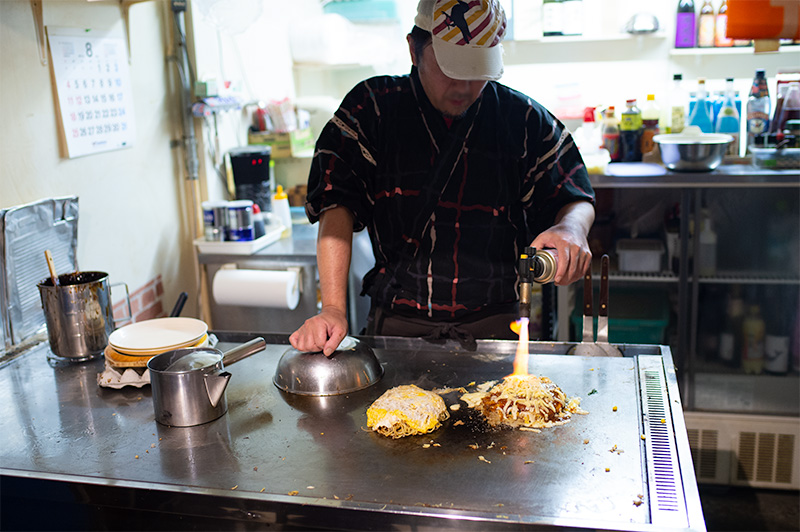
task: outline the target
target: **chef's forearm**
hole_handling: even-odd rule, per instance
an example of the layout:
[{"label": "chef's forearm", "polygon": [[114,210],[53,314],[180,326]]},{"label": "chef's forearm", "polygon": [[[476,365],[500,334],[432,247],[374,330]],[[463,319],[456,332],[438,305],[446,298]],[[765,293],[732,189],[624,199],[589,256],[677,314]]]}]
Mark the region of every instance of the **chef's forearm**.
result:
[{"label": "chef's forearm", "polygon": [[347,306],[347,294],[348,276],[351,259],[353,227],[353,216],[347,208],[337,207],[324,212],[320,218],[320,224],[317,242],[317,258],[322,304],[322,308],[336,309],[346,314]]},{"label": "chef's forearm", "polygon": [[586,237],[594,221],[595,215],[595,210],[593,205],[587,201],[578,201],[568,204],[561,208],[556,217],[555,224],[567,228],[575,233]]}]

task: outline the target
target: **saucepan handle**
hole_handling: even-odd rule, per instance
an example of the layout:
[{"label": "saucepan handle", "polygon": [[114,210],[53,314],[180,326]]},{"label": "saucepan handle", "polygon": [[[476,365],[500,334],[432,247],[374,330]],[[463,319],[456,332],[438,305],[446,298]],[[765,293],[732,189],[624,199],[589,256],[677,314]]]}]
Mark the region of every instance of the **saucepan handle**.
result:
[{"label": "saucepan handle", "polygon": [[258,337],[246,343],[236,347],[224,353],[223,360],[223,367],[239,361],[266,348],[266,343],[263,337]]}]

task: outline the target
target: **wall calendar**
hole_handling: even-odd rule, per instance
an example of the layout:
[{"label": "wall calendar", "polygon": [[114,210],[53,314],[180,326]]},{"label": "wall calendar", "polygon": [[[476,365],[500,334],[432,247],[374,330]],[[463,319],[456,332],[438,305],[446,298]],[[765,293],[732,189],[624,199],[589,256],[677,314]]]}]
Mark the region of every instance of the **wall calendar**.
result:
[{"label": "wall calendar", "polygon": [[47,27],[47,31],[55,81],[62,132],[69,158],[78,157],[132,146],[135,138],[135,126],[128,55],[125,40],[96,33],[91,30]]}]

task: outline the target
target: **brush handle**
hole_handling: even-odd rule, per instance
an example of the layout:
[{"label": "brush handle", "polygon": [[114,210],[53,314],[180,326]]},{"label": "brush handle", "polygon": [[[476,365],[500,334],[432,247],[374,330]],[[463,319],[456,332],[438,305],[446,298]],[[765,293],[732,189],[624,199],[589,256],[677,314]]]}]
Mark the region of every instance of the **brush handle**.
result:
[{"label": "brush handle", "polygon": [[52,280],[53,286],[58,286],[58,276],[56,273],[54,262],[51,252],[49,250],[45,250],[44,252],[50,274]]}]

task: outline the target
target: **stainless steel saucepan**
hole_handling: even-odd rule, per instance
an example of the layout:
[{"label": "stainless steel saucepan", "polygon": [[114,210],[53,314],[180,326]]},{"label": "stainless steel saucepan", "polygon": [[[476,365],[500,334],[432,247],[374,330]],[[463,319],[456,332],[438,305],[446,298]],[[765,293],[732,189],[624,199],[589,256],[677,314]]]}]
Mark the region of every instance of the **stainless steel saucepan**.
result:
[{"label": "stainless steel saucepan", "polygon": [[266,348],[266,341],[259,337],[224,353],[215,348],[184,348],[166,352],[153,357],[146,363],[150,373],[155,420],[163,425],[181,427],[200,425],[217,419],[227,412],[227,403],[225,393],[231,375],[224,367],[239,361]]}]

